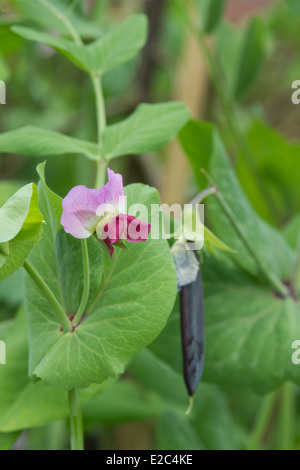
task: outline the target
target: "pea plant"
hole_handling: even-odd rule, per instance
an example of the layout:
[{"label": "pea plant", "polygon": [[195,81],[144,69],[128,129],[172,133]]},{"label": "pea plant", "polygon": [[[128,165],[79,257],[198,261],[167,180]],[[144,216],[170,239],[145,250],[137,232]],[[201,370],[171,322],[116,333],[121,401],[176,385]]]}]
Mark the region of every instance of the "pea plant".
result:
[{"label": "pea plant", "polygon": [[[66,390],[69,399],[71,443],[74,450],[84,447],[78,390],[94,384],[100,384],[122,373],[128,360],[156,338],[162,329],[171,310],[176,296],[176,272],[167,240],[147,240],[151,224],[118,212],[118,198],[126,195],[129,207],[136,203],[142,204],[151,211],[151,204],[159,204],[159,197],[156,190],[140,183],[123,187],[122,177],[106,167],[112,159],[123,155],[152,151],[160,147],[173,137],[189,118],[189,112],[181,103],[172,102],[163,104],[141,105],[127,119],[107,127],[101,80],[104,74],[135,56],[144,44],[147,36],[147,22],[143,15],[132,16],[118,28],[103,35],[92,43],[85,44],[71,22],[48,1],[40,1],[39,5],[52,13],[65,27],[71,39],[65,39],[26,27],[16,26],[13,31],[24,38],[45,44],[60,52],[89,75],[94,88],[98,138],[97,143],[80,140],[45,129],[30,126],[2,134],[1,139],[1,150],[10,153],[16,152],[35,157],[78,152],[95,163],[95,190],[81,186],[74,187],[63,200],[46,185],[45,163],[38,165],[39,185],[30,184],[23,187],[5,203],[0,212],[1,222],[0,249],[1,268],[0,281],[6,279],[22,266],[27,272],[24,298],[29,335],[29,375],[37,388],[41,382]],[[132,246],[126,248],[124,240],[131,242]],[[104,185],[107,168],[109,181]]]},{"label": "pea plant", "polygon": [[[282,212],[288,212],[298,190],[298,179],[282,165],[278,169],[273,157],[283,152],[292,169],[297,145],[284,140],[265,124],[256,120],[248,134],[243,127],[243,99],[263,63],[264,31],[260,19],[252,20],[243,37],[221,22],[224,0],[172,1],[172,21],[194,35],[203,54],[218,103],[216,124],[192,119],[186,106],[179,102],[140,104],[125,118],[109,122],[103,84],[109,73],[133,61],[146,43],[148,32],[147,18],[142,14],[131,15],[117,26],[100,29],[92,20],[76,14],[76,5],[44,0],[12,0],[31,27],[13,24],[8,33],[34,44],[45,53],[58,54],[62,63],[67,62],[74,75],[73,87],[82,87],[78,77],[85,76],[93,93],[93,113],[87,112],[81,126],[96,127],[97,141],[87,140],[32,124],[0,133],[0,152],[40,159],[36,169],[37,185],[33,182],[18,188],[5,187],[5,197],[0,193],[0,294],[11,285],[20,305],[14,318],[0,323],[0,448],[10,448],[23,430],[51,425],[68,416],[69,421],[70,448],[83,450],[85,433],[91,423],[111,424],[129,420],[155,419],[158,449],[259,449],[272,420],[279,419],[282,448],[294,447],[295,384],[300,385],[299,370],[291,356],[300,337],[298,296],[300,291],[299,216],[285,230],[281,229]],[[167,235],[156,228],[166,216],[160,209],[160,196],[156,188],[140,183],[125,185],[126,176],[113,170],[116,159],[126,161],[129,155],[145,154],[159,150],[177,135],[192,170],[197,194],[177,229],[174,217]],[[49,177],[55,157],[58,171],[66,172],[65,157],[79,155],[82,180],[70,189],[65,187],[61,198],[52,188]],[[257,415],[256,422],[250,421],[247,412],[238,420],[230,412],[243,401],[243,407]],[[213,232],[197,217],[199,204],[205,203],[205,218]],[[206,40],[206,35],[215,35],[217,49],[213,52]],[[84,176],[93,166],[93,182],[87,188]],[[260,178],[267,167],[275,180]],[[290,181],[281,193],[280,178]],[[99,2],[97,8],[103,14],[107,2]],[[19,276],[22,269],[25,275],[24,292]],[[286,202],[285,210],[273,200]],[[293,202],[293,210],[299,212],[300,204]],[[131,380],[116,380],[124,374]],[[286,4],[296,8],[292,0]],[[187,410],[187,394],[191,399]]]}]

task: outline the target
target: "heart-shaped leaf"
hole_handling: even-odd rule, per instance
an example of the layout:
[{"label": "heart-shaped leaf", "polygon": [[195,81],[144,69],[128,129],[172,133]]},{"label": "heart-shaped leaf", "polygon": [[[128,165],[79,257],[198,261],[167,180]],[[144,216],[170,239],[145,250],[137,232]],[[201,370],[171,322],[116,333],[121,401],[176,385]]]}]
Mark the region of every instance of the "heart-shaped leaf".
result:
[{"label": "heart-shaped leaf", "polygon": [[[92,238],[87,241],[90,259],[92,288],[86,316],[80,325],[71,333],[63,334],[50,305],[49,306],[33,282],[27,278],[26,287],[26,309],[28,317],[30,345],[30,375],[44,379],[48,383],[67,389],[75,387],[86,387],[93,382],[100,383],[108,377],[113,377],[122,372],[129,359],[155,339],[162,329],[172,308],[176,294],[176,275],[173,260],[166,240],[147,240],[146,242],[130,245],[128,250],[119,250],[112,260],[101,249]],[[62,304],[68,314],[72,314],[79,304],[82,291],[83,281],[81,246],[80,241],[60,232],[61,200],[48,189],[40,166],[40,203],[47,223],[42,240],[32,253],[31,260],[36,269],[46,282]],[[150,212],[151,204],[158,204],[159,200],[156,190],[142,185],[132,185],[126,188],[129,206],[137,202],[145,204]],[[50,260],[45,264],[44,259]]]}]

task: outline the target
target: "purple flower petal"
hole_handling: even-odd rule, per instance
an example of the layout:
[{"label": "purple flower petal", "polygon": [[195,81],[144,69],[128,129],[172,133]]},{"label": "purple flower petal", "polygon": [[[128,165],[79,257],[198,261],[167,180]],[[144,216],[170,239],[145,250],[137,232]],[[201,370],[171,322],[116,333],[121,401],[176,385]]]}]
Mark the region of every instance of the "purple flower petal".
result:
[{"label": "purple flower petal", "polygon": [[110,251],[110,256],[113,256],[114,249],[113,244],[117,243],[120,240],[127,240],[128,242],[135,243],[142,241],[147,241],[150,230],[151,225],[140,220],[132,216],[124,214],[120,214],[112,219],[112,220],[105,225],[102,231],[102,238],[108,247]]},{"label": "purple flower petal", "polygon": [[109,180],[108,182],[102,189],[106,188],[105,189],[107,196],[107,202],[116,206],[118,205],[119,199],[120,197],[124,197],[123,179],[121,174],[116,174],[111,170],[108,167],[107,170]]},{"label": "purple flower petal", "polygon": [[61,219],[61,224],[64,228],[66,232],[79,239],[87,238],[94,233],[101,216],[109,206],[118,207],[119,198],[124,196],[123,182],[121,174],[116,174],[111,170],[107,168],[109,179],[108,183],[99,189],[89,189],[84,186],[77,186],[71,189],[62,202],[63,211]]}]

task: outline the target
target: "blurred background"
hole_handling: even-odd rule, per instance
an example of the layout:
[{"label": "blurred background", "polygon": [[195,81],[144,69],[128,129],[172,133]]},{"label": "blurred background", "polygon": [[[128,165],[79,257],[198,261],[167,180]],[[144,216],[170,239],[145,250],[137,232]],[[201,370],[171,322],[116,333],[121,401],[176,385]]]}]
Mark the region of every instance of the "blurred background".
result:
[{"label": "blurred background", "polygon": [[[184,2],[169,0],[97,0],[62,1],[77,22],[81,35],[89,42],[133,13],[144,12],[149,18],[149,40],[138,58],[106,74],[103,82],[108,122],[113,123],[129,115],[140,102],[182,101],[189,107],[193,118],[211,121],[218,127],[226,144],[242,185],[258,213],[272,225],[288,229],[290,221],[299,212],[300,152],[299,131],[300,107],[291,103],[292,82],[300,78],[300,19],[291,17],[285,0],[222,0],[221,21],[207,28],[200,41],[194,27],[205,20],[205,7],[209,0],[196,2],[195,14],[190,14]],[[186,406],[187,398],[182,379],[174,372],[155,362],[151,352],[147,351],[134,360],[124,378],[110,389],[83,405],[88,449],[145,449],[244,448],[248,430],[252,428],[261,398],[249,392],[238,395],[201,383],[202,392],[191,426],[175,411]],[[8,131],[28,124],[32,124],[88,140],[96,140],[96,124],[93,92],[89,78],[58,54],[45,46],[23,40],[9,29],[14,24],[33,25],[43,31],[45,24],[44,15],[29,13],[25,0],[0,1],[0,77],[7,85],[7,105],[0,105],[0,132]],[[192,169],[176,138],[158,153],[113,160],[112,168],[123,174],[125,183],[142,182],[158,187],[163,203],[188,202],[198,191]],[[76,184],[93,185],[94,166],[78,155],[50,157],[47,169],[49,186],[63,197]],[[16,155],[0,154],[0,206],[20,187],[28,182],[37,181],[36,166],[39,160]],[[45,428],[27,430],[17,441],[16,448],[65,448],[67,444],[67,423],[63,420]],[[0,319],[11,318],[17,310],[22,297],[22,273],[18,273],[0,284]],[[258,179],[252,177],[241,156],[243,150],[237,145],[236,136],[227,119],[228,107],[232,108],[245,142],[255,158],[255,172]],[[219,66],[221,89],[217,89],[207,57],[207,50]],[[265,442],[276,448],[276,434],[266,429]],[[48,31],[57,34],[55,25]],[[300,445],[300,430],[295,447]],[[142,374],[146,363],[148,375]]]}]

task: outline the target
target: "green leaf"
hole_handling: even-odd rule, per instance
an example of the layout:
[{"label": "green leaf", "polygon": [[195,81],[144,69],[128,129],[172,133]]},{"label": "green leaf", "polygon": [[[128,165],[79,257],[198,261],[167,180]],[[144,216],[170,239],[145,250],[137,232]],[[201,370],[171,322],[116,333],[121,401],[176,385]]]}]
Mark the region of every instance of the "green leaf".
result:
[{"label": "green leaf", "polygon": [[8,432],[27,427],[39,426],[55,420],[67,414],[67,398],[62,390],[51,387],[47,387],[41,382],[34,384],[29,381],[27,373],[28,361],[27,330],[25,314],[21,311],[16,320],[9,330],[5,334],[0,330],[1,339],[6,343],[7,362],[5,366],[0,366],[0,378],[1,382],[0,393],[0,431]]},{"label": "green leaf", "polygon": [[159,450],[201,450],[205,449],[212,450],[237,450],[239,446],[236,436],[236,428],[232,418],[231,413],[227,399],[225,395],[221,390],[214,386],[202,384],[199,389],[190,418],[171,410],[162,415],[157,425],[156,434]]},{"label": "green leaf", "polygon": [[265,49],[265,25],[261,19],[255,17],[251,22],[245,33],[244,33],[224,23],[218,30],[217,43],[218,58],[222,66],[224,73],[224,78],[229,89],[233,97],[237,99],[243,98],[248,91],[258,74],[263,62]]},{"label": "green leaf", "polygon": [[14,195],[1,207],[0,214],[1,233],[0,234],[0,243],[8,242],[14,238],[19,233],[23,226],[25,220],[28,215],[32,198],[35,196],[37,202],[37,191],[34,195],[35,186],[33,184],[29,184],[22,188]]},{"label": "green leaf", "polygon": [[284,227],[283,232],[285,238],[288,242],[292,248],[297,249],[300,238],[300,214],[297,214],[296,216],[292,218],[288,224]]},{"label": "green leaf", "polygon": [[234,92],[234,96],[238,98],[242,97],[246,92],[256,77],[262,65],[264,57],[264,48],[265,28],[261,19],[257,18],[252,20],[244,39],[236,77]]},{"label": "green leaf", "polygon": [[[167,327],[163,331],[159,338],[150,347],[152,351],[154,344],[161,343],[161,354],[154,353],[147,348],[131,362],[129,373],[150,392],[155,392],[162,401],[164,405],[163,423],[158,423],[159,444],[160,448],[165,447],[169,449],[174,445],[184,448],[191,446],[217,450],[222,449],[234,449],[240,446],[236,435],[237,427],[233,421],[226,395],[217,386],[201,383],[194,397],[194,405],[189,416],[184,415],[188,405],[188,397],[182,376],[179,316],[176,320],[178,347],[172,342],[172,333],[170,339],[169,323],[174,316],[174,312],[169,318]],[[166,414],[170,416],[170,412],[175,415],[172,428]],[[169,366],[175,358],[178,366],[175,370]],[[170,430],[162,436],[162,428]],[[190,442],[186,443],[186,437],[190,435]],[[178,422],[178,426],[173,425]]]},{"label": "green leaf", "polygon": [[11,197],[22,187],[22,184],[19,182],[11,180],[4,180],[0,182],[0,207]]},{"label": "green leaf", "polygon": [[21,304],[24,298],[24,275],[22,267],[8,278],[0,282],[0,302],[3,304],[4,308],[11,307],[16,307]]},{"label": "green leaf", "polygon": [[210,252],[215,253],[215,248],[216,248],[220,250],[229,252],[233,252],[233,250],[228,246],[224,243],[206,227],[204,227],[204,240],[205,246]]},{"label": "green leaf", "polygon": [[289,11],[292,16],[300,16],[300,5],[298,0],[286,0],[286,1]]},{"label": "green leaf", "polygon": [[23,265],[31,250],[41,234],[43,218],[38,206],[38,194],[35,184],[28,184],[22,188],[3,205],[0,209],[0,224],[1,228],[0,239],[0,281],[4,280],[15,272]]},{"label": "green leaf", "polygon": [[[38,165],[37,170],[40,177],[39,194],[40,206],[43,211],[46,224],[44,228],[43,238],[35,248],[30,259],[49,287],[63,305],[68,313],[74,314],[79,306],[83,287],[83,267],[80,241],[62,233],[60,222],[62,210],[61,198],[51,191],[47,186],[45,180],[45,163]],[[45,301],[43,297],[32,282],[27,282],[25,293],[26,309],[30,311],[29,323],[30,327],[30,348],[29,367],[30,375],[34,375],[32,371],[40,357],[46,354],[57,340],[62,336],[51,307]],[[100,288],[102,276],[102,252],[93,241],[88,241],[91,271],[91,293]],[[42,316],[38,306],[35,302],[36,308],[31,305],[36,295],[45,310]],[[39,336],[35,337],[35,330],[40,330]],[[72,255],[66,259],[67,254]],[[46,265],[43,260],[48,260]],[[40,337],[41,341],[35,341]],[[72,276],[77,275],[75,280]]]},{"label": "green leaf", "polygon": [[147,37],[147,18],[143,15],[134,15],[113,31],[108,33],[97,41],[86,47],[88,56],[90,61],[93,73],[97,75],[101,75],[117,67],[133,58],[144,45]]},{"label": "green leaf", "polygon": [[197,5],[199,12],[201,16],[201,20],[203,25],[203,30],[207,33],[211,33],[218,25],[221,19],[225,4],[225,0],[198,0]]},{"label": "green leaf", "polygon": [[132,382],[122,380],[108,387],[100,394],[88,402],[83,407],[83,415],[85,423],[94,423],[109,424],[136,421],[149,419],[155,417],[161,412],[162,406],[161,402],[148,392],[140,389],[140,387]]},{"label": "green leaf", "polygon": [[81,153],[88,158],[96,161],[100,159],[100,153],[98,145],[55,132],[33,126],[26,126],[22,128],[0,134],[0,142],[1,152],[20,154],[31,157],[37,157],[39,158],[51,155],[55,155],[68,154],[72,153],[77,154]]},{"label": "green leaf", "polygon": [[11,29],[16,33],[26,39],[43,43],[53,48],[63,54],[77,66],[90,74],[99,76],[120,65],[132,59],[143,46],[146,40],[147,26],[146,16],[142,15],[133,15],[124,23],[113,31],[106,34],[91,44],[85,45],[76,44],[72,41],[66,40],[25,27],[16,26]]},{"label": "green leaf", "polygon": [[[140,354],[131,361],[129,368],[129,373],[149,392],[154,393],[164,401],[164,407],[168,409],[171,407],[183,413],[186,411],[188,404],[188,398],[183,378],[181,373],[182,369],[181,350],[181,345],[179,340],[179,348],[177,351],[172,342],[172,337],[168,343],[168,348],[164,348],[164,351],[171,350],[174,358],[179,364],[178,369],[170,362],[162,360],[160,356],[153,353],[153,347],[160,339],[172,319],[173,313],[168,320],[167,326],[162,332],[160,336],[148,348],[143,350]],[[179,323],[177,324],[178,339],[180,330]],[[167,358],[171,358],[170,354]]]},{"label": "green leaf", "polygon": [[194,120],[190,120],[178,134],[179,140],[185,151],[193,168],[194,175],[200,189],[202,190],[208,186],[207,179],[201,171],[201,168],[208,169],[208,164],[212,149],[212,137],[214,130],[213,126],[209,123]]},{"label": "green leaf", "polygon": [[85,37],[89,38],[98,37],[101,33],[101,28],[93,22],[82,17],[74,11],[72,11],[60,1],[54,0],[49,1],[50,9],[46,8],[42,3],[36,0],[11,0],[17,12],[21,14],[24,19],[32,21],[38,25],[40,25],[49,30],[55,30],[65,35],[70,35],[70,33],[63,22],[54,14],[53,7],[57,10],[58,15],[63,16],[69,20],[81,37]]},{"label": "green leaf", "polygon": [[[299,314],[299,304],[291,297],[284,300],[269,287],[263,287],[228,262],[224,256],[219,260],[205,262],[203,267],[206,319],[206,360],[204,379],[216,382],[229,387],[250,388],[260,392],[267,392],[288,380],[299,383],[297,368],[291,363],[291,343],[300,335],[297,318]],[[211,152],[207,168],[235,217],[240,223],[254,251],[260,258],[266,270],[276,274],[281,280],[290,281],[294,263],[295,255],[279,233],[259,218],[246,198],[230,164],[224,148],[218,136],[214,130],[211,140]],[[222,239],[236,249],[237,253],[230,256],[242,269],[259,278],[259,273],[255,268],[253,262],[216,201],[212,198],[208,199],[209,215],[217,234],[222,234]],[[207,138],[206,125],[202,134],[199,123],[195,139]],[[198,158],[201,162],[201,151]]]},{"label": "green leaf", "polygon": [[[270,226],[257,215],[244,193],[230,162],[223,144],[213,125],[208,133],[208,123],[198,123],[194,123],[190,131],[181,137],[181,142],[195,170],[199,173],[201,167],[205,166],[218,187],[231,211],[242,228],[253,250],[260,259],[265,268],[281,279],[289,279],[292,272],[294,254],[278,231]],[[228,217],[222,210],[215,196],[211,196],[207,201],[209,216],[216,234],[222,241],[233,249],[236,253],[230,255],[239,266],[257,277],[261,277],[260,269],[237,233]],[[187,138],[192,138],[196,148],[196,142],[199,142],[199,152],[189,152],[190,144]]]},{"label": "green leaf", "polygon": [[78,67],[88,73],[92,72],[91,71],[91,66],[88,53],[85,46],[76,44],[75,42],[58,37],[35,30],[31,28],[20,26],[12,26],[12,31],[25,39],[45,44],[50,47],[56,50],[65,56],[73,63]]},{"label": "green leaf", "polygon": [[221,389],[215,386],[204,384],[200,384],[199,391],[195,399],[194,407],[191,413],[191,422],[198,436],[207,450],[237,450],[240,446],[240,437],[237,431],[237,427],[232,418],[232,412],[229,405],[227,396]]},{"label": "green leaf", "polygon": [[[130,245],[128,250],[119,250],[112,260],[104,252],[102,262],[102,251],[91,237],[88,242],[91,270],[92,289],[86,319],[71,333],[63,334],[52,310],[31,280],[27,278],[26,287],[26,306],[30,335],[30,375],[42,379],[51,384],[67,389],[75,387],[86,387],[92,382],[101,383],[108,377],[115,377],[122,372],[129,359],[139,352],[143,347],[153,341],[163,328],[173,305],[176,293],[176,275],[172,257],[166,240],[150,240],[146,242]],[[57,234],[60,230],[61,200],[46,187],[40,166],[39,170],[42,177],[40,188],[40,202],[47,224],[43,238],[32,253],[30,260],[68,312],[72,314],[79,304],[83,281],[81,246],[80,241],[63,234]],[[150,214],[150,204],[159,202],[157,193],[154,189],[141,185],[132,185],[126,188],[129,208],[135,202],[146,204]],[[44,259],[49,260],[46,266]]]},{"label": "green leaf", "polygon": [[20,434],[19,432],[15,432],[13,433],[0,433],[0,450],[10,450],[18,438]]},{"label": "green leaf", "polygon": [[143,153],[154,151],[163,146],[174,137],[179,130],[187,121],[189,117],[189,111],[183,104],[175,102],[160,104],[145,104],[139,105],[136,111],[128,118],[120,123],[115,124],[107,127],[103,134],[103,154],[108,160],[122,155]]},{"label": "green leaf", "polygon": [[[292,298],[282,299],[270,289],[263,287],[222,257],[205,256],[202,267],[204,286],[206,344],[205,349],[205,360],[203,380],[215,383],[232,390],[243,390],[248,389],[260,393],[266,393],[280,386],[287,381],[294,381],[298,386],[300,382],[298,366],[293,364],[291,359],[293,351],[292,346],[293,341],[300,338],[300,327],[298,319],[300,314],[299,301],[295,302]],[[179,326],[180,318],[179,313],[176,308],[168,320],[167,326],[158,339],[151,345],[151,349],[160,359],[180,373],[181,369],[181,358]],[[164,347],[168,342],[168,348]]]},{"label": "green leaf", "polygon": [[268,192],[272,198],[277,214],[277,221],[271,216],[268,206],[261,196],[256,184],[249,176],[249,172],[246,168],[243,158],[240,158],[237,165],[237,172],[249,197],[253,203],[257,211],[261,216],[274,223],[285,222],[300,210],[300,202],[298,197],[299,189],[300,155],[300,146],[298,142],[290,142],[283,136],[270,127],[266,123],[255,120],[251,126],[248,133],[248,141],[251,147],[255,159],[255,163],[258,172]]},{"label": "green leaf", "polygon": [[283,300],[276,295],[270,289],[264,288],[254,282],[235,268],[228,265],[221,260],[213,259],[206,259],[204,265],[204,284],[206,319],[206,362],[204,374],[204,379],[218,383],[230,388],[247,388],[260,393],[265,393],[280,386],[285,382],[290,380],[299,385],[299,371],[297,366],[292,363],[291,357],[293,352],[292,342],[300,337],[299,312],[299,303],[290,298]]},{"label": "green leaf", "polygon": [[233,95],[237,80],[239,65],[241,58],[242,50],[244,41],[245,33],[223,21],[217,31],[216,40],[216,51],[224,76],[224,80],[232,96]]},{"label": "green leaf", "polygon": [[[7,354],[7,361],[6,365],[0,365],[0,432],[9,433],[13,431],[42,426],[54,422],[59,419],[66,417],[69,413],[67,395],[63,390],[46,385],[41,381],[34,383],[29,380],[28,373],[28,343],[26,319],[23,308],[21,309],[13,322],[4,327],[0,324],[0,336],[1,340],[5,341]],[[81,400],[84,402],[92,397],[102,389],[97,386],[81,392]],[[12,444],[13,435],[7,434],[7,445]],[[2,438],[4,439],[5,435],[0,434],[0,447]]]},{"label": "green leaf", "polygon": [[205,448],[201,441],[199,439],[196,432],[191,424],[186,417],[173,410],[169,410],[159,418],[156,428],[156,438],[157,450],[204,450]]}]

